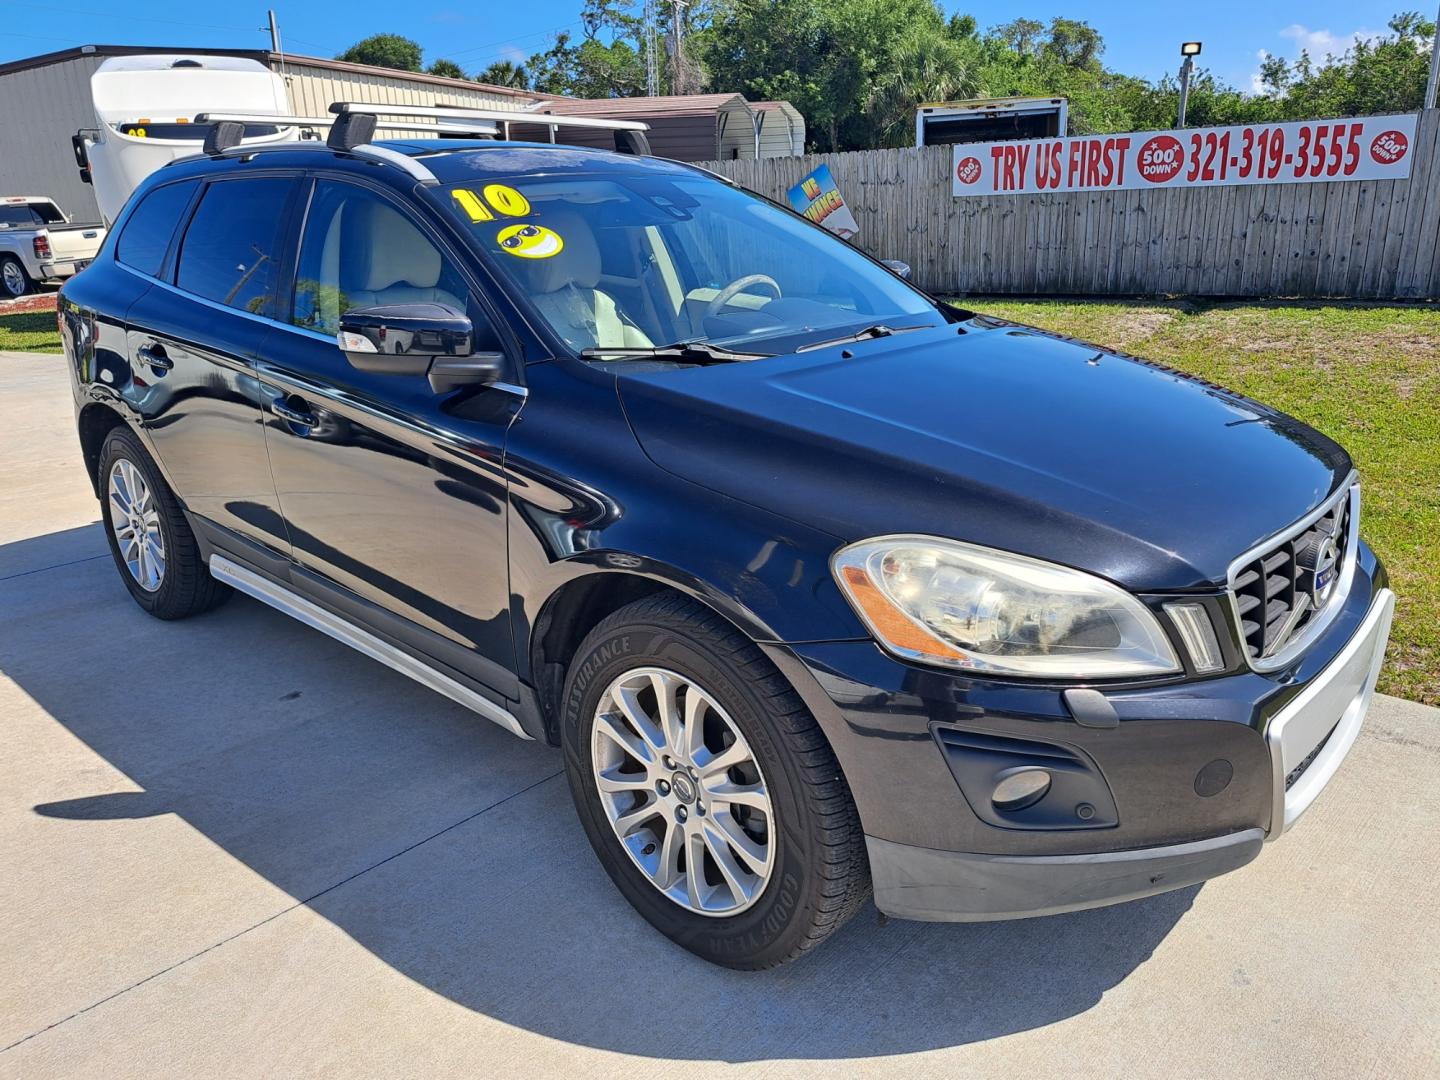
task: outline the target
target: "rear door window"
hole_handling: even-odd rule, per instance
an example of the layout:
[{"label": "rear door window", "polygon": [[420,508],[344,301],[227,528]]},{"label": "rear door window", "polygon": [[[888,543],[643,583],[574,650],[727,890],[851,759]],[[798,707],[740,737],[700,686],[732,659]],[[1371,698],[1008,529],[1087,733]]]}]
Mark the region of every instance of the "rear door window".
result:
[{"label": "rear door window", "polygon": [[290,178],[273,177],[212,182],[206,189],[186,231],[179,255],[176,283],[183,290],[233,308],[269,317],[273,316],[273,288],[280,252],[280,227],[293,182]]},{"label": "rear door window", "polygon": [[117,244],[116,257],[119,262],[147,275],[158,276],[175,230],[192,197],[198,181],[186,181],[155,188],[145,195],[127,220]]}]

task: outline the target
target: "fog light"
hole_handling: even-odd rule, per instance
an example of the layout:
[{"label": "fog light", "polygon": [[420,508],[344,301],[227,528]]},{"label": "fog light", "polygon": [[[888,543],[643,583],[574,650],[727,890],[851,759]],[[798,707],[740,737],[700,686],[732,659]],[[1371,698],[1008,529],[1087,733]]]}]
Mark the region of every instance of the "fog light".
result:
[{"label": "fog light", "polygon": [[992,803],[998,811],[1015,812],[1033,805],[1047,793],[1051,784],[1050,774],[1046,770],[1025,768],[1008,774],[996,785],[992,795]]}]

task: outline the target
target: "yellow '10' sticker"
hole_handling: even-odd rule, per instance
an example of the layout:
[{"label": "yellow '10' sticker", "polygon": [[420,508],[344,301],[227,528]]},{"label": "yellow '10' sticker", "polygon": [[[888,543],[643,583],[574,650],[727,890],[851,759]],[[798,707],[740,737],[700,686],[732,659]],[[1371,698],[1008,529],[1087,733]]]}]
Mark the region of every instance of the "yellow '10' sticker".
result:
[{"label": "yellow '10' sticker", "polygon": [[457,189],[452,193],[452,197],[473,223],[494,221],[496,213],[509,217],[521,217],[531,213],[531,207],[527,200],[517,189],[501,184],[489,184],[484,187],[480,196],[468,189]]}]

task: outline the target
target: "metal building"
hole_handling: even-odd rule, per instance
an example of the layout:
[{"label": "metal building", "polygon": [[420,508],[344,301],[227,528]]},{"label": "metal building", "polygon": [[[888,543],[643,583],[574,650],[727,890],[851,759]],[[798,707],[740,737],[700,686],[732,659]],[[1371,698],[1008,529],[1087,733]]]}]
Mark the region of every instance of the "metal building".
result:
[{"label": "metal building", "polygon": [[311,57],[262,51],[89,45],[0,64],[0,194],[46,195],[55,199],[74,221],[98,221],[100,216],[92,188],[81,181],[69,140],[79,130],[96,126],[90,86],[91,75],[108,57],[163,52],[244,57],[266,64],[285,78],[292,111],[300,115],[324,114],[333,100],[352,100],[379,104],[432,105],[439,103],[496,109],[523,109],[538,100],[532,93],[486,84]]}]

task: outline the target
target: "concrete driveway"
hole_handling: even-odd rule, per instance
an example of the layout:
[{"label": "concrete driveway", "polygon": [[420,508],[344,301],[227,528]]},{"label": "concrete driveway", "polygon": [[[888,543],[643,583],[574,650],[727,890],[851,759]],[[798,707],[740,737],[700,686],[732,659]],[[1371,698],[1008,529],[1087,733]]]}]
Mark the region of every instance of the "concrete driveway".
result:
[{"label": "concrete driveway", "polygon": [[0,354],[0,978],[0,1075],[16,1078],[150,1076],[572,1076],[859,1075],[1435,1076],[1440,1070],[1440,712],[1382,697],[1339,778],[1297,829],[1248,868],[1205,886],[1108,910],[1002,925],[879,924],[872,908],[812,957],[767,974],[734,974],[702,964],[649,929],[618,896],[588,850],[568,801],[557,752],[515,739],[396,674],[241,596],[208,617],[168,625],[140,613],[117,581],[79,460],[60,358]]}]

